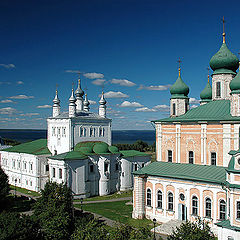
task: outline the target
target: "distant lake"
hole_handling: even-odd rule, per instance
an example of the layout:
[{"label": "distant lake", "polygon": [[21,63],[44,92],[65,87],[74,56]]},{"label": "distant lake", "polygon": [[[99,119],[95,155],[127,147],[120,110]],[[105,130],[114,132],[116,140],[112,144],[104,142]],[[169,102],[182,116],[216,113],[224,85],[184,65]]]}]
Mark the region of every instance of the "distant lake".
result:
[{"label": "distant lake", "polygon": [[[142,140],[147,143],[152,145],[155,141],[155,131],[153,130],[112,130],[112,142],[113,144],[122,143],[133,143],[138,140]],[[43,138],[47,138],[47,130],[40,130],[18,129],[0,129],[0,136],[4,138],[12,139],[18,141],[22,143],[31,141]]]}]

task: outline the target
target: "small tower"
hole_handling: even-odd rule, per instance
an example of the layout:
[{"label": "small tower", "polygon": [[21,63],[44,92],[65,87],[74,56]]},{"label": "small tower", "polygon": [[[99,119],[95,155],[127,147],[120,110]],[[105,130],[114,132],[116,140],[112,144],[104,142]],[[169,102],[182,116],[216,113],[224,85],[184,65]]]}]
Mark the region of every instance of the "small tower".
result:
[{"label": "small tower", "polygon": [[235,77],[231,82],[230,84],[231,94],[231,115],[234,116],[240,116],[240,72],[238,72],[238,73]]},{"label": "small tower", "polygon": [[58,97],[58,91],[56,88],[56,93],[55,97],[53,101],[54,105],[53,103],[53,112],[52,116],[55,117],[59,115],[60,113],[60,101]]},{"label": "small tower", "polygon": [[100,106],[99,107],[99,116],[105,118],[106,118],[106,101],[104,97],[104,92],[102,92],[101,99],[99,101]]},{"label": "small tower", "polygon": [[[200,105],[203,105],[211,101],[212,101],[212,88],[210,84],[209,77],[209,72],[208,75],[208,82],[206,86],[202,91],[200,94],[201,102],[200,100]],[[209,71],[209,68],[208,69]]]},{"label": "small tower", "polygon": [[89,107],[90,104],[87,97],[87,94],[85,94],[85,98],[83,103],[84,105],[84,111],[89,111],[90,108]]},{"label": "small tower", "polygon": [[212,99],[215,100],[230,99],[230,90],[229,85],[232,80],[235,76],[236,75],[236,71],[238,68],[238,60],[237,56],[232,53],[228,48],[226,44],[225,38],[224,17],[223,18],[223,42],[221,47],[217,53],[211,58],[210,62],[210,66],[214,72],[213,71],[212,78]]},{"label": "small tower", "polygon": [[84,92],[81,88],[81,84],[80,75],[78,81],[78,86],[75,92],[76,100],[76,110],[78,111],[82,111],[83,109],[83,98]]},{"label": "small tower", "polygon": [[181,78],[180,58],[179,60],[179,75],[176,81],[170,88],[171,97],[170,104],[170,116],[172,117],[176,117],[185,114],[189,109],[189,97],[188,99],[189,88],[183,81]]},{"label": "small tower", "polygon": [[76,115],[76,103],[75,105],[76,99],[74,95],[74,91],[72,87],[72,93],[70,98],[69,99],[69,117],[75,117]]}]

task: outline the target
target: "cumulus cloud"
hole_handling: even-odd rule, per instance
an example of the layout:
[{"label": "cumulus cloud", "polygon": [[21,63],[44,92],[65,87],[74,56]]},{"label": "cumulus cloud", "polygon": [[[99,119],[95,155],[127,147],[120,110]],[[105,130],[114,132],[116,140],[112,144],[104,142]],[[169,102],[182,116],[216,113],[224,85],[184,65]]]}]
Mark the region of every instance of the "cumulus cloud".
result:
[{"label": "cumulus cloud", "polygon": [[36,116],[40,114],[38,113],[23,113],[19,115],[22,116],[27,116],[31,117],[32,116]]},{"label": "cumulus cloud", "polygon": [[0,114],[4,114],[9,115],[16,113],[18,111],[14,108],[10,107],[6,107],[4,108],[0,108]]},{"label": "cumulus cloud", "polygon": [[107,80],[101,79],[97,79],[93,81],[92,80],[92,84],[99,86],[103,86],[106,81]]},{"label": "cumulus cloud", "polygon": [[144,106],[137,102],[133,102],[125,101],[123,102],[118,106],[123,107],[142,107]]},{"label": "cumulus cloud", "polygon": [[0,82],[0,85],[7,84],[5,85],[10,85],[12,83],[8,82]]},{"label": "cumulus cloud", "polygon": [[78,70],[65,70],[65,72],[70,73],[80,73],[80,71]]},{"label": "cumulus cloud", "polygon": [[13,64],[0,64],[0,66],[8,69],[15,68],[17,67]]},{"label": "cumulus cloud", "polygon": [[17,81],[17,84],[20,85],[24,84],[24,82],[22,81]]},{"label": "cumulus cloud", "polygon": [[9,97],[11,99],[31,99],[35,97],[33,96],[21,95],[18,95]]},{"label": "cumulus cloud", "polygon": [[129,96],[119,91],[118,92],[110,91],[108,92],[107,92],[104,94],[105,98],[128,98]]},{"label": "cumulus cloud", "polygon": [[95,105],[96,103],[96,101],[90,100],[89,99],[89,103],[92,105]]},{"label": "cumulus cloud", "polygon": [[42,109],[48,108],[51,108],[53,106],[49,105],[40,105],[36,107]]},{"label": "cumulus cloud", "polygon": [[196,99],[197,98],[189,98],[189,103],[192,104],[197,104],[201,101]]},{"label": "cumulus cloud", "polygon": [[91,79],[104,78],[104,74],[100,73],[94,73],[96,72],[92,73],[87,73],[83,74],[85,77]]},{"label": "cumulus cloud", "polygon": [[170,107],[167,105],[157,105],[152,108],[158,111],[167,112],[170,110]]},{"label": "cumulus cloud", "polygon": [[141,107],[143,108],[138,108],[134,110],[137,112],[155,112],[158,110],[154,109],[150,109],[146,107]]},{"label": "cumulus cloud", "polygon": [[9,99],[4,99],[6,100],[1,100],[0,103],[13,103],[13,101]]},{"label": "cumulus cloud", "polygon": [[152,85],[148,86],[140,85],[141,86],[137,89],[140,90],[144,90],[142,89],[148,90],[152,90],[161,91],[168,90],[171,85],[158,85],[156,86]]},{"label": "cumulus cloud", "polygon": [[120,86],[124,86],[131,87],[136,85],[136,84],[126,79],[112,79],[110,82],[113,84],[119,84]]}]

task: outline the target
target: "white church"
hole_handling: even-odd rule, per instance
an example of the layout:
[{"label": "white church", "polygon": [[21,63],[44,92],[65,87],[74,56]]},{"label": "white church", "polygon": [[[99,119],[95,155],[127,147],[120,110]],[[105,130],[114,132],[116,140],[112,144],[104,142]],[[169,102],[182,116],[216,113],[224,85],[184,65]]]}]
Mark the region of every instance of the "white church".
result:
[{"label": "white church", "polygon": [[60,102],[57,90],[53,103],[53,111],[52,116],[47,119],[47,124],[48,128],[47,139],[41,139],[27,143],[20,144],[0,151],[0,163],[2,168],[9,177],[9,183],[16,186],[38,192],[42,189],[48,180],[60,183],[66,183],[72,190],[74,196],[83,198],[98,195],[106,195],[120,190],[121,191],[132,189],[133,185],[133,181],[132,172],[142,168],[150,162],[151,156],[145,153],[133,150],[119,151],[117,147],[111,145],[111,119],[106,117],[106,102],[103,91],[99,103],[99,110],[98,114],[89,111],[89,102],[81,87],[81,83],[79,78],[77,88],[74,94],[73,88],[69,101],[69,112],[60,112]]}]

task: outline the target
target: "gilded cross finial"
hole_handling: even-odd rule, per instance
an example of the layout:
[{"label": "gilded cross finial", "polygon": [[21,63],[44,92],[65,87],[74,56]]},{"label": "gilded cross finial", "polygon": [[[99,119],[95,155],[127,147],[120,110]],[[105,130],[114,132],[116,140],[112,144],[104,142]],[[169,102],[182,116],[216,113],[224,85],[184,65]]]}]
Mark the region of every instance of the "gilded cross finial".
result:
[{"label": "gilded cross finial", "polygon": [[179,77],[181,73],[181,62],[182,62],[180,58],[180,56],[177,62],[179,63]]},{"label": "gilded cross finial", "polygon": [[56,84],[56,95],[58,92],[58,84]]},{"label": "gilded cross finial", "polygon": [[209,82],[209,73],[210,69],[211,68],[207,67],[208,73],[208,84]]},{"label": "gilded cross finial", "polygon": [[74,88],[74,82],[72,82],[72,91]]},{"label": "gilded cross finial", "polygon": [[222,20],[223,26],[223,34],[222,32],[223,38],[223,43],[225,43],[225,34],[226,36],[225,31],[225,22],[226,22],[224,18],[224,15]]}]

